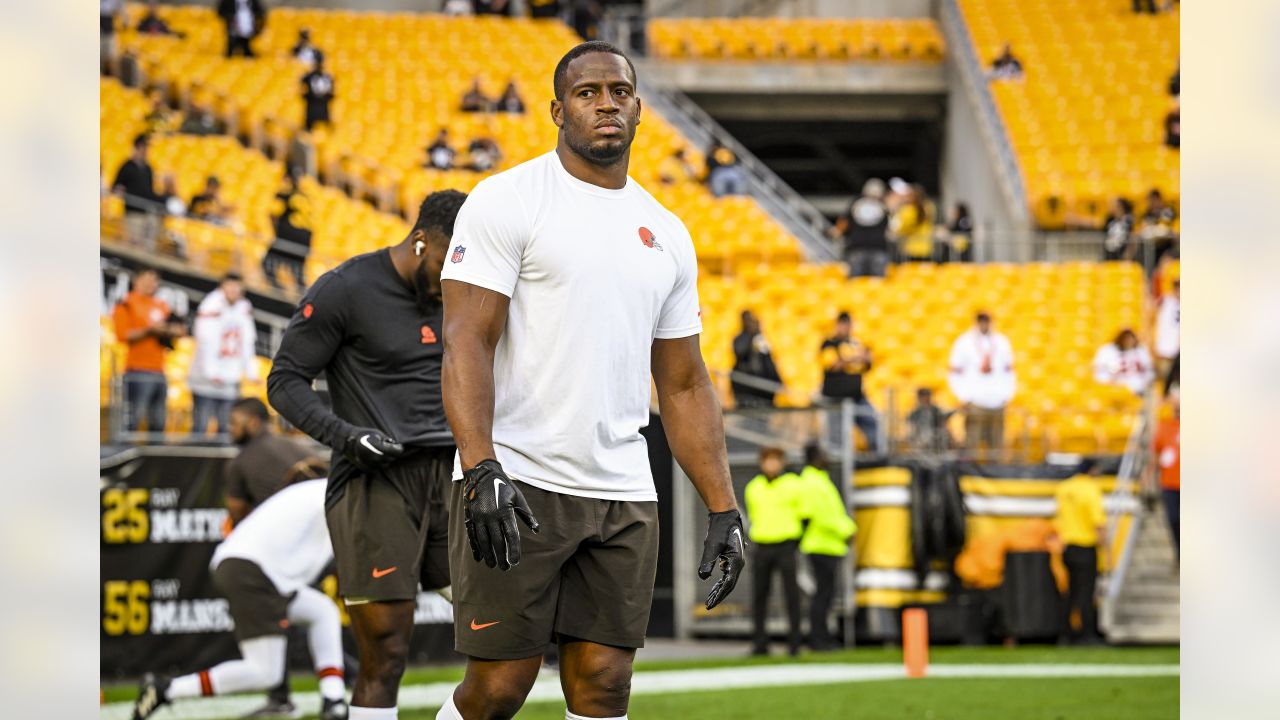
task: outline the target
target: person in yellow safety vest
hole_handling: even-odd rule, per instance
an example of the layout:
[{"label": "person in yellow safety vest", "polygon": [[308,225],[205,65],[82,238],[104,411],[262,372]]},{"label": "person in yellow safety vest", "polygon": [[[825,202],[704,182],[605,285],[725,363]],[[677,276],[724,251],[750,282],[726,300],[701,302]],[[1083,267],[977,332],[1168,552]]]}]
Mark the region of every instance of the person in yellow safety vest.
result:
[{"label": "person in yellow safety vest", "polygon": [[808,558],[814,577],[816,586],[810,605],[810,647],[814,652],[839,648],[840,644],[829,632],[828,621],[841,559],[847,555],[849,544],[857,529],[838,490],[827,470],[827,459],[821,445],[814,443],[805,447],[805,466],[799,475],[803,515],[809,519],[798,548]]},{"label": "person in yellow safety vest", "polygon": [[777,571],[781,576],[789,623],[788,650],[792,656],[798,655],[801,642],[800,617],[800,592],[797,579],[797,550],[803,531],[803,512],[800,479],[793,473],[784,473],[784,452],[778,447],[764,447],[760,452],[761,473],[747,484],[744,495],[750,525],[748,533],[753,549],[753,558],[751,562],[753,638],[752,655],[768,655],[769,638],[765,626],[772,574]]}]

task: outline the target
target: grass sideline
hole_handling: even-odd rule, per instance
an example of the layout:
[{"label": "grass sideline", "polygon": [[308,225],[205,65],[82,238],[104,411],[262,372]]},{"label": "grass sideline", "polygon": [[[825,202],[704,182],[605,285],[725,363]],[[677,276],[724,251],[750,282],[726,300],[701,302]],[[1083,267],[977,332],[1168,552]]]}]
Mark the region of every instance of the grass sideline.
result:
[{"label": "grass sideline", "polygon": [[[930,664],[1019,664],[1040,663],[1063,664],[1179,664],[1181,650],[1177,647],[1090,647],[1022,646],[1013,648],[993,647],[943,647],[930,648]],[[902,650],[897,647],[876,646],[833,652],[804,654],[795,658],[784,656],[727,658],[708,658],[636,662],[636,672],[801,663],[902,663]],[[441,682],[459,682],[463,676],[463,665],[412,667],[406,673],[402,684],[411,685]],[[117,683],[104,686],[105,702],[129,701],[137,696],[137,683]],[[292,671],[290,687],[299,692],[316,690],[318,682],[304,671]],[[650,701],[664,698],[638,698],[634,701],[637,707],[645,706]],[[402,719],[435,716],[402,714]],[[1100,679],[1096,682],[1128,682],[1121,679]],[[655,717],[670,717],[662,714],[652,715],[645,715]],[[1034,683],[1028,679],[1017,682]],[[939,720],[950,716],[938,715]],[[563,720],[562,708],[558,717]]]}]

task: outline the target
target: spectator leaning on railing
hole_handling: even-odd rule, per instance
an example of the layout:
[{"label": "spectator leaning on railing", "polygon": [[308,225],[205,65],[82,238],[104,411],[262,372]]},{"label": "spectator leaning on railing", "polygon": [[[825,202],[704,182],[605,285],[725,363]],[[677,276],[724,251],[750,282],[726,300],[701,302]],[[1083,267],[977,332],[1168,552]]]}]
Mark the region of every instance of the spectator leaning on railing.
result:
[{"label": "spectator leaning on railing", "polygon": [[219,286],[205,296],[198,307],[194,324],[195,351],[190,368],[188,380],[193,400],[193,434],[204,434],[208,429],[210,419],[215,419],[218,433],[228,433],[231,406],[239,396],[241,380],[258,380],[258,367],[255,349],[256,333],[250,302],[245,296],[243,280],[238,274],[228,273]]},{"label": "spectator leaning on railing", "polygon": [[[850,400],[854,405],[854,423],[864,436],[869,447],[876,452],[881,452],[885,449],[880,439],[878,414],[865,395],[862,376],[872,368],[872,354],[869,348],[853,336],[853,320],[847,312],[841,312],[837,315],[834,334],[824,341],[820,349],[820,355],[824,372],[822,395],[826,398],[837,401]],[[828,431],[833,447],[841,446],[840,438]]]},{"label": "spectator leaning on railing", "polygon": [[309,253],[312,235],[311,226],[311,205],[309,199],[298,186],[294,175],[286,173],[282,182],[282,186],[275,199],[272,214],[276,239],[263,258],[262,266],[266,279],[276,289],[284,289],[277,275],[282,267],[292,273],[296,291],[301,292],[306,286],[304,275],[305,261]]},{"label": "spectator leaning on railing", "polygon": [[160,212],[164,209],[168,197],[156,192],[154,174],[148,158],[150,138],[144,134],[136,137],[133,144],[133,152],[120,168],[112,184],[113,192],[123,196],[126,240],[131,244],[139,246],[148,251],[154,251],[161,224]]},{"label": "spectator leaning on railing", "polygon": [[160,278],[157,270],[143,267],[135,271],[130,292],[114,307],[113,316],[116,337],[127,345],[124,379],[126,426],[130,432],[140,431],[144,423],[148,432],[163,432],[166,424],[167,381],[164,373],[165,359],[175,339],[187,335],[185,326],[173,316],[167,303],[156,297]]}]

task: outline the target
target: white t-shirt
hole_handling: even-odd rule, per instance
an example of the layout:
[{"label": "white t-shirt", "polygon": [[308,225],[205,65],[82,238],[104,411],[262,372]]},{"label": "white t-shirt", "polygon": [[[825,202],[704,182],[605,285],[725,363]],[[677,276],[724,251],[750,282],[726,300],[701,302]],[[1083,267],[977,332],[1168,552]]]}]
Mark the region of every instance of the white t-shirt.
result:
[{"label": "white t-shirt", "polygon": [[[511,476],[547,491],[611,500],[656,501],[645,441],[638,431],[649,422],[650,354],[653,340],[690,337],[701,332],[696,259],[691,238],[683,223],[629,177],[624,188],[613,190],[586,183],[568,174],[554,151],[481,181],[461,207],[442,278],[484,287],[511,297],[505,331],[496,348],[493,440],[498,460]],[[462,477],[459,462],[455,462],[455,479]]]},{"label": "white t-shirt", "polygon": [[950,357],[948,381],[953,394],[962,402],[984,409],[1002,409],[1012,398],[1016,389],[1016,379],[1013,367],[1013,354],[1010,343],[1004,335],[993,330],[984,335],[974,328],[961,335],[953,345]]},{"label": "white t-shirt", "polygon": [[314,582],[334,556],[325,515],[325,498],[326,478],[299,482],[276,492],[244,518],[215,550],[210,565],[215,570],[225,559],[238,558],[255,562],[281,593],[286,595]]}]

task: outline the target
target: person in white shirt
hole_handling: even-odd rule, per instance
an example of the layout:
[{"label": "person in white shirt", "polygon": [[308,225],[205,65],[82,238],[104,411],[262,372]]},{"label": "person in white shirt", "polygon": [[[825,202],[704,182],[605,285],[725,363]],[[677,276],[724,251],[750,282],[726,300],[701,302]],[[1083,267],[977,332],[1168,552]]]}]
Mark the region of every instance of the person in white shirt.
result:
[{"label": "person in white shirt", "polygon": [[[456,649],[469,657],[465,678],[436,718],[511,718],[531,690],[548,644],[558,639],[567,718],[626,718],[634,650],[643,645],[652,598],[657,556],[657,498],[641,428],[649,422],[651,373],[671,451],[711,510],[699,575],[706,580],[718,564],[724,572],[704,601],[709,610],[730,593],[744,564],[743,528],[729,475],[720,409],[699,349],[700,318],[693,242],[683,223],[627,175],[630,146],[641,118],[634,67],[620,50],[606,42],[585,42],[566,53],[555,70],[551,118],[559,130],[555,150],[479,182],[459,212],[451,254],[441,276],[445,309],[443,389],[446,411],[458,446],[450,530]],[[363,718],[396,718],[394,711]],[[534,532],[520,533],[517,517]]]},{"label": "person in white shirt", "polygon": [[161,707],[181,698],[218,695],[266,689],[278,683],[285,673],[287,629],[293,624],[305,625],[322,698],[320,720],[342,720],[348,717],[343,678],[344,659],[339,611],[332,599],[310,586],[334,558],[324,511],[326,478],[299,481],[277,492],[243,520],[215,550],[210,565],[218,589],[225,594],[242,658],[169,680],[153,675],[146,676],[134,708],[134,720],[144,720]]},{"label": "person in white shirt", "polygon": [[1099,348],[1093,360],[1093,374],[1096,382],[1123,386],[1140,396],[1150,385],[1155,376],[1152,359],[1149,352],[1139,341],[1136,335],[1131,329],[1125,328],[1120,331],[1113,342],[1106,344]]},{"label": "person in white shirt", "polygon": [[196,348],[187,377],[193,401],[193,434],[206,434],[210,419],[216,420],[217,433],[228,433],[230,408],[239,396],[241,380],[255,381],[259,378],[258,363],[255,349],[256,334],[251,305],[245,294],[243,281],[237,273],[228,273],[217,288],[207,294],[198,306],[193,331]]},{"label": "person in white shirt", "polygon": [[1180,355],[1180,279],[1173,279],[1171,293],[1162,299],[1157,312],[1155,341],[1154,345],[1158,377],[1167,378],[1174,361]]},{"label": "person in white shirt", "polygon": [[962,402],[965,419],[965,445],[967,450],[977,453],[981,446],[991,453],[1002,453],[1004,446],[1004,410],[1016,391],[1013,352],[1008,339],[1002,334],[993,330],[991,315],[984,310],[976,314],[975,327],[961,335],[953,344],[950,356],[948,381],[951,392]]}]

